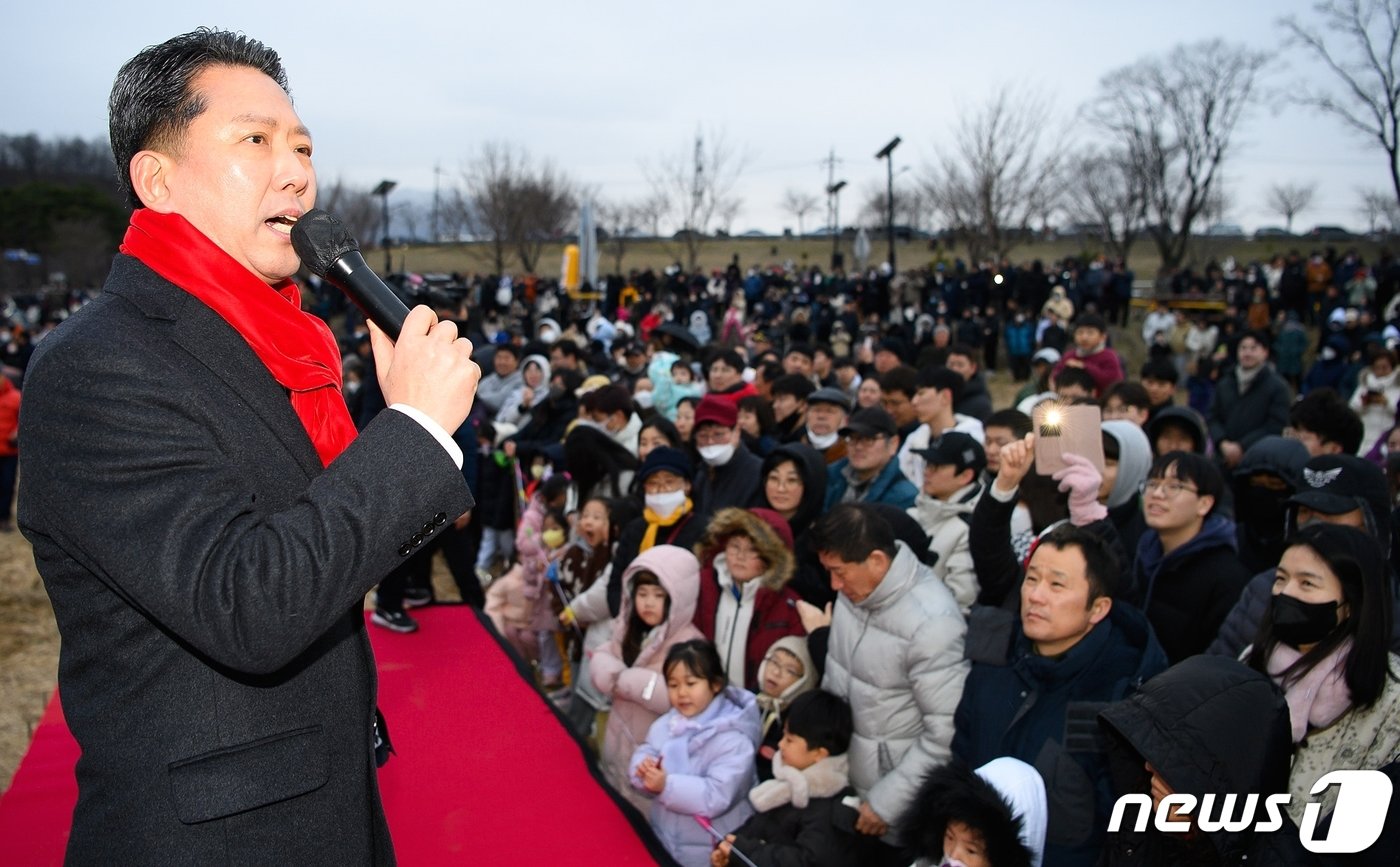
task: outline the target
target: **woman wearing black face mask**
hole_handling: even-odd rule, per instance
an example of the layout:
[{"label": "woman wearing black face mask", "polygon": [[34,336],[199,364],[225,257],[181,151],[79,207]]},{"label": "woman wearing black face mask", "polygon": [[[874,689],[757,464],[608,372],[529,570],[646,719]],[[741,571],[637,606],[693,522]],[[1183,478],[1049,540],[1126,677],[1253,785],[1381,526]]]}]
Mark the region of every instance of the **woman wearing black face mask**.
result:
[{"label": "woman wearing black face mask", "polygon": [[[1400,750],[1400,659],[1389,652],[1391,596],[1384,554],[1371,536],[1352,527],[1316,523],[1302,529],[1287,543],[1277,569],[1271,604],[1247,658],[1250,667],[1269,675],[1286,692],[1295,746],[1289,781],[1289,814],[1299,823],[1314,783],[1330,770],[1377,769],[1391,762]],[[1334,808],[1337,788],[1332,786],[1322,797],[1324,816]]]}]

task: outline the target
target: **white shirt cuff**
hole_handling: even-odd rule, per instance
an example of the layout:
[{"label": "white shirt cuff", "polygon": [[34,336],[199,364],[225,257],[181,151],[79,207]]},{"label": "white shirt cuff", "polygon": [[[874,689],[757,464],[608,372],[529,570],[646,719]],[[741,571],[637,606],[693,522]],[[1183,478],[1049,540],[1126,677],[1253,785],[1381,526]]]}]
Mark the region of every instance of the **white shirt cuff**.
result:
[{"label": "white shirt cuff", "polygon": [[456,442],[452,439],[450,434],[429,416],[413,407],[406,404],[396,403],[388,408],[402,413],[414,420],[436,439],[443,448],[447,451],[459,470],[462,468],[464,460],[463,452]]},{"label": "white shirt cuff", "polygon": [[1004,492],[997,488],[994,481],[987,492],[997,501],[1003,503],[1009,502],[1016,498],[1019,490],[1019,485],[1008,492]]}]

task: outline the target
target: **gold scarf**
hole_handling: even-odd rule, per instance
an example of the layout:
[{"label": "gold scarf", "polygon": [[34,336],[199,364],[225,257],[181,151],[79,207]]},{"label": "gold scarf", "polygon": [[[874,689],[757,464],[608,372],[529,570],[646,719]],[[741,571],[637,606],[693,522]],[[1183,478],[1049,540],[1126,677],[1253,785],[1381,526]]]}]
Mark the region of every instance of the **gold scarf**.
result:
[{"label": "gold scarf", "polygon": [[639,547],[639,553],[646,551],[655,545],[659,527],[672,527],[683,517],[691,513],[693,506],[692,500],[688,496],[682,505],[669,518],[662,518],[649,508],[644,508],[643,518],[647,523],[647,529]]}]

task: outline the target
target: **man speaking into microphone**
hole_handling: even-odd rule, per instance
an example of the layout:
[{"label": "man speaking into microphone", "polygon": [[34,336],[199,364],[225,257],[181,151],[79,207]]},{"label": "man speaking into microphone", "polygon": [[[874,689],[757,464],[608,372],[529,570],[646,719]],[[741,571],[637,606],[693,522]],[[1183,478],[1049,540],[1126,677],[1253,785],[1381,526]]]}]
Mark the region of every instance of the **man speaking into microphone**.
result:
[{"label": "man speaking into microphone", "polygon": [[312,138],[292,106],[277,53],[242,35],[201,29],[146,49],[121,68],[110,95],[110,132],[116,163],[135,212],[103,292],[42,342],[29,369],[20,435],[23,470],[18,516],[51,599],[62,638],[59,680],[63,711],[83,753],[76,768],[79,793],[67,855],[69,863],[240,863],[333,864],[393,863],[393,851],[378,794],[374,757],[375,667],[361,612],[363,598],[392,568],[474,504],[460,471],[462,456],[449,436],[469,414],[480,373],[455,326],[422,306],[410,312],[397,343],[374,331],[375,360],[388,407],[357,436],[341,395],[340,358],[328,327],[300,310],[289,229],[315,202]]}]

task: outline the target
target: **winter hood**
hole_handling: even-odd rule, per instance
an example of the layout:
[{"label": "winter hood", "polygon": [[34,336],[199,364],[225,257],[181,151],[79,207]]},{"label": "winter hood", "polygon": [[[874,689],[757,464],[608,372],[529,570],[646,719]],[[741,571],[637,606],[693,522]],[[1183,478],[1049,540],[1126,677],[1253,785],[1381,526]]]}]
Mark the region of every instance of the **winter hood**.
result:
[{"label": "winter hood", "polygon": [[638,555],[626,569],[623,576],[624,592],[620,613],[614,624],[614,639],[620,644],[625,640],[627,625],[630,618],[635,577],[639,572],[648,571],[655,574],[670,600],[669,614],[662,626],[662,641],[668,639],[677,631],[692,623],[697,606],[699,586],[699,563],[691,552],[683,548],[670,545],[657,545]]},{"label": "winter hood", "polygon": [[1246,451],[1233,474],[1237,478],[1246,478],[1256,473],[1265,472],[1276,476],[1283,480],[1294,490],[1299,489],[1303,469],[1309,458],[1307,448],[1298,440],[1275,435],[1270,435],[1259,440]]},{"label": "winter hood", "polygon": [[703,562],[711,565],[714,558],[721,554],[728,539],[740,534],[751,540],[767,568],[759,579],[768,590],[779,590],[792,578],[795,568],[793,535],[787,523],[777,512],[763,508],[746,509],[726,508],[716,513],[710,521],[701,540],[695,547],[696,556]]},{"label": "winter hood", "polygon": [[[772,643],[767,656],[771,656],[774,650],[785,650],[798,659],[803,669],[803,675],[785,689],[780,696],[773,697],[761,692],[757,696],[757,701],[760,707],[765,713],[778,712],[787,707],[796,697],[817,687],[817,673],[808,648],[807,637],[787,635]],[[762,685],[768,661],[766,656],[757,673],[758,684]]]},{"label": "winter hood", "polygon": [[898,823],[919,865],[942,864],[944,835],[948,822],[957,820],[981,831],[987,844],[986,857],[996,867],[1038,867],[1042,862],[1048,810],[1045,784],[1033,767],[1017,759],[1003,756],[974,771],[958,760],[936,768],[928,774],[908,810]]},{"label": "winter hood", "polygon": [[1193,440],[1193,452],[1204,455],[1208,436],[1205,422],[1195,410],[1184,406],[1170,406],[1163,409],[1147,423],[1144,430],[1150,441],[1155,442],[1163,426],[1173,422],[1187,428]]},{"label": "winter hood", "polygon": [[1117,477],[1108,497],[1106,505],[1111,509],[1122,505],[1137,496],[1140,483],[1145,480],[1151,467],[1152,453],[1150,442],[1146,434],[1134,423],[1124,420],[1110,420],[1102,423],[1103,431],[1117,441],[1119,449],[1118,470]]},{"label": "winter hood", "polygon": [[766,457],[762,465],[760,476],[759,498],[763,505],[771,507],[763,491],[763,482],[770,471],[784,461],[791,461],[803,479],[803,495],[797,511],[789,522],[793,535],[801,535],[821,513],[825,501],[827,478],[827,466],[821,453],[806,444],[793,443],[780,446]]}]

